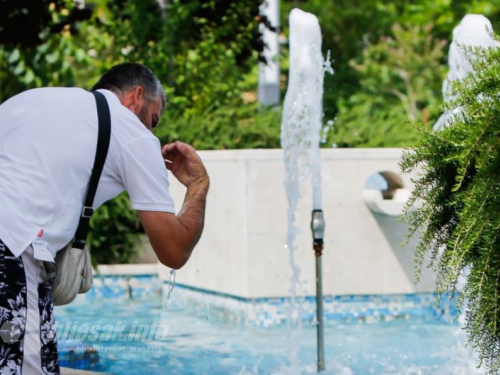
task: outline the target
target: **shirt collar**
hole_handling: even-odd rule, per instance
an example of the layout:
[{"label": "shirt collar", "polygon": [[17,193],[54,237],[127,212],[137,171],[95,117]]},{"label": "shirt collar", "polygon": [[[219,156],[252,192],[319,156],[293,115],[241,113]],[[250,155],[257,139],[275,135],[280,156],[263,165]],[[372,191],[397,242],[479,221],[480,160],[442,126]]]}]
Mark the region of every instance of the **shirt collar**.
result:
[{"label": "shirt collar", "polygon": [[109,90],[105,89],[100,89],[96,90],[104,94],[106,98],[107,99],[117,104],[121,104],[121,102],[117,95],[113,92]]}]

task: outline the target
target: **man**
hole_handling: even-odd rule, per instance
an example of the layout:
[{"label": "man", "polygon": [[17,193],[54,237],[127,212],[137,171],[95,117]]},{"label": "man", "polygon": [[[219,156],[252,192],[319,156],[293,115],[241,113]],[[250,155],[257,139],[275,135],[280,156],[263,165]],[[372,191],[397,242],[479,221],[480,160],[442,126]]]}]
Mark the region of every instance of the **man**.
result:
[{"label": "man", "polygon": [[[97,141],[98,122],[94,95],[78,88],[41,88],[23,92],[0,105],[0,373],[46,374],[59,373],[50,282],[42,282],[42,262],[53,262],[56,252],[68,243],[74,236],[81,213],[94,160]],[[162,147],[150,130],[156,125],[165,106],[165,94],[156,76],[146,67],[138,64],[128,63],[115,66],[105,74],[93,88],[103,93],[110,107],[112,132],[108,153],[95,199],[94,209],[126,189],[160,262],[169,267],[178,269],[186,263],[203,230],[205,205],[210,180],[202,162],[192,147],[179,141]],[[175,216],[173,201],[169,194],[167,168],[187,189],[185,200],[179,213]],[[165,163],[166,158],[174,163]]]}]

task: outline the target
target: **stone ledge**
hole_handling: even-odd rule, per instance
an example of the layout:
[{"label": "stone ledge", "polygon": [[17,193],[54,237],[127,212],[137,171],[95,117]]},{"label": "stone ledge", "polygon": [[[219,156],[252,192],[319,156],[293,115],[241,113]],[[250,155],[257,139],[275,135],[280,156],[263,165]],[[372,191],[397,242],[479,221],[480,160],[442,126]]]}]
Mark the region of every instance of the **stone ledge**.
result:
[{"label": "stone ledge", "polygon": [[94,372],[83,370],[74,369],[70,368],[61,367],[61,374],[64,375],[93,375],[106,374],[104,373],[98,372]]},{"label": "stone ledge", "polygon": [[[403,148],[322,148],[321,153],[322,159],[329,160],[333,159],[338,160],[350,159],[357,160],[371,160],[398,159],[402,156]],[[283,149],[248,149],[246,150],[207,150],[199,151],[200,157],[205,161],[254,161],[283,160]]]},{"label": "stone ledge", "polygon": [[128,264],[106,265],[98,265],[98,271],[102,276],[121,275],[129,276],[138,275],[158,275],[159,271],[160,263],[154,264]]}]

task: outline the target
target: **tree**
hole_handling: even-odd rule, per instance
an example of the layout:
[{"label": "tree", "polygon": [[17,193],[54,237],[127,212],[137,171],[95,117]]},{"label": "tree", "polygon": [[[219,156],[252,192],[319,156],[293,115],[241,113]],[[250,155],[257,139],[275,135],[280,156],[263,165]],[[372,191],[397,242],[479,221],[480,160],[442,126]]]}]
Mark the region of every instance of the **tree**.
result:
[{"label": "tree", "polygon": [[[91,9],[87,8],[81,8],[74,6],[73,1],[63,0],[40,1],[18,0],[0,0],[0,44],[7,47],[32,48],[44,43],[44,35],[48,32],[52,34],[60,33],[63,30],[74,31],[77,23],[81,21],[89,19],[91,15]],[[19,26],[22,25],[22,33]]]},{"label": "tree", "polygon": [[428,126],[439,117],[441,100],[441,87],[445,74],[445,68],[442,64],[446,42],[432,37],[432,25],[403,27],[397,24],[392,27],[392,36],[382,36],[377,43],[366,45],[359,59],[352,59],[349,66],[358,74],[360,87],[357,92],[346,100],[339,100],[338,104],[339,108],[333,131],[328,135],[327,144],[335,143],[341,147],[397,147],[411,142],[419,138],[419,133],[409,125],[410,121],[419,120]]},{"label": "tree", "polygon": [[[422,27],[429,24],[435,25],[431,31],[432,37],[436,40],[451,40],[452,30],[467,13],[479,13],[487,16],[495,26],[500,20],[500,0],[416,0],[412,1],[402,0],[387,1],[341,0],[326,1],[322,0],[283,0],[282,5],[282,23],[285,34],[288,27],[288,14],[293,7],[298,7],[305,11],[313,13],[318,17],[322,30],[324,55],[330,49],[335,74],[325,76],[325,94],[324,105],[325,119],[332,119],[337,115],[338,105],[360,91],[360,78],[354,67],[350,65],[350,61],[360,59],[363,51],[367,46],[379,43],[380,39],[386,37],[395,37],[392,28],[394,24],[400,24],[404,30],[410,27]],[[376,100],[376,96],[366,96],[363,100]],[[387,106],[386,111],[391,112],[391,108]],[[364,122],[371,121],[365,117]]]},{"label": "tree", "polygon": [[186,113],[201,114],[228,104],[242,104],[241,97],[245,81],[242,77],[251,70],[263,48],[262,40],[259,30],[259,10],[260,0],[227,1],[171,0],[163,11],[156,0],[124,0],[105,2],[98,6],[101,10],[100,20],[106,33],[112,38],[114,50],[118,52],[118,57],[143,63],[149,66],[167,86],[169,112],[176,118]]},{"label": "tree", "polygon": [[63,0],[54,1],[0,0],[0,82],[0,103],[18,92],[31,88],[49,85],[67,85],[73,83],[74,73],[71,60],[84,60],[86,54],[72,43],[72,34],[77,32],[79,23],[89,18],[91,14],[91,9],[80,9],[75,6],[73,1]]}]

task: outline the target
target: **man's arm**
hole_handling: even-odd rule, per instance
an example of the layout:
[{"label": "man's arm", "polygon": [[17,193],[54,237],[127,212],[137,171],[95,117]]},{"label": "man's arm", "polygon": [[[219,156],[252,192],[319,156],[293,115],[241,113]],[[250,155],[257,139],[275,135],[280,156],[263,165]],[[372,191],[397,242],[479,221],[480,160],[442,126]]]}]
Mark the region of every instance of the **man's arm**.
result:
[{"label": "man's arm", "polygon": [[162,152],[164,157],[172,161],[167,167],[181,183],[188,187],[183,205],[178,215],[164,212],[138,211],[140,219],[144,227],[153,248],[160,262],[170,268],[179,269],[187,262],[195,245],[201,236],[204,224],[206,198],[209,186],[209,177],[203,164],[193,147],[180,142],[176,142],[163,147]]}]

